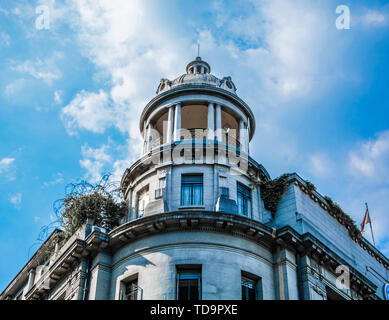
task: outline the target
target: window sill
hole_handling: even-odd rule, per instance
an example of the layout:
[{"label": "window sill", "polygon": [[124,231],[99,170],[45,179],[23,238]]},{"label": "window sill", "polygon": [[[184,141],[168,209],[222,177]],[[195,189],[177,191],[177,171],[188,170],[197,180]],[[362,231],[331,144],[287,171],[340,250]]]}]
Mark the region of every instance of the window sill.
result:
[{"label": "window sill", "polygon": [[195,209],[199,210],[197,209],[204,210],[205,208],[205,206],[203,205],[196,205],[192,206],[179,206],[179,208],[177,209],[182,210],[188,210],[186,209],[193,210],[197,210]]}]

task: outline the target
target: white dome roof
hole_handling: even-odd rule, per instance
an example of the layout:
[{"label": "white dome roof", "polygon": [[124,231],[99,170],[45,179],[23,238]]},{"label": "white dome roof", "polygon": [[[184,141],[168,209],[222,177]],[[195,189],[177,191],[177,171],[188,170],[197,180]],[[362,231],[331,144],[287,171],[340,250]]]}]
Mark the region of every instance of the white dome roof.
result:
[{"label": "white dome roof", "polygon": [[157,94],[182,86],[189,85],[209,86],[224,89],[235,94],[236,94],[236,88],[230,77],[225,77],[222,79],[220,79],[210,73],[210,68],[209,64],[204,61],[203,62],[199,56],[195,60],[189,63],[186,69],[187,73],[180,76],[172,81],[165,79],[161,79],[160,84],[157,91]]}]

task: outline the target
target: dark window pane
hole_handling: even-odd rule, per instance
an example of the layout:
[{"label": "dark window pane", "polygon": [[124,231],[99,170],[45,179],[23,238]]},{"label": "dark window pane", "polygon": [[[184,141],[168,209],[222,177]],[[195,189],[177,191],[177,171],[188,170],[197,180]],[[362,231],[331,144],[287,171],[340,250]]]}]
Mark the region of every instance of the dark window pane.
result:
[{"label": "dark window pane", "polygon": [[237,188],[237,196],[238,212],[240,215],[249,216],[251,213],[251,190],[238,183]]},{"label": "dark window pane", "polygon": [[127,300],[137,300],[138,294],[138,292],[137,279],[134,280],[130,282],[126,285],[126,289],[125,293]]},{"label": "dark window pane", "polygon": [[182,272],[178,274],[178,284],[177,289],[178,291],[177,296],[178,300],[199,300],[200,298],[200,292],[201,288],[200,283],[201,283],[200,274],[198,273],[188,273]]},{"label": "dark window pane", "polygon": [[242,283],[241,281],[242,289],[242,300],[255,300],[257,299],[256,288],[256,281],[243,277],[242,278]]},{"label": "dark window pane", "polygon": [[202,175],[183,175],[181,183],[181,206],[203,205],[203,179]]},{"label": "dark window pane", "polygon": [[190,280],[189,296],[189,300],[199,300],[199,281],[198,279],[196,280]]},{"label": "dark window pane", "polygon": [[189,300],[189,285],[188,280],[179,280],[178,291],[178,300]]}]

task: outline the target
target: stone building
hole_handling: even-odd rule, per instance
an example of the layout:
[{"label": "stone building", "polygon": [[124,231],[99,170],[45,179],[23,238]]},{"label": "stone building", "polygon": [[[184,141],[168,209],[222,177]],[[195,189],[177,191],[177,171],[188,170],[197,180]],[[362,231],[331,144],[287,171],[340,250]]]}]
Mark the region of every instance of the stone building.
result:
[{"label": "stone building", "polygon": [[[230,77],[218,78],[212,74],[210,65],[198,57],[187,65],[185,73],[174,80],[162,79],[155,96],[144,108],[140,121],[140,130],[144,139],[143,155],[123,173],[121,184],[130,208],[127,216],[118,227],[109,232],[95,226],[90,220],[51,257],[46,256],[43,244],[1,294],[0,299],[62,299],[84,300],[107,299],[192,299],[323,300],[384,299],[384,285],[389,282],[389,260],[363,237],[344,213],[328,199],[319,194],[313,186],[296,174],[286,175],[284,179],[285,190],[273,212],[266,203],[262,187],[272,181],[266,169],[249,156],[249,143],[254,135],[256,122],[250,107],[237,95],[235,85]],[[56,229],[48,240],[60,231]]]}]

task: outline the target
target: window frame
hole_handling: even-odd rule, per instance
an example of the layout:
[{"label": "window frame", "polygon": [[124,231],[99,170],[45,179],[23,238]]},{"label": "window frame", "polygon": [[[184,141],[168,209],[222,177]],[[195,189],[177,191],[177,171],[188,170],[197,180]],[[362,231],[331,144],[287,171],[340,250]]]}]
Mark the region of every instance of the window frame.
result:
[{"label": "window frame", "polygon": [[[241,299],[243,300],[243,285],[244,281],[250,282],[253,284],[254,290],[255,299],[253,300],[263,300],[262,280],[262,278],[256,275],[242,270],[241,273],[241,289],[242,295]],[[251,300],[249,299],[244,299],[247,300]]]},{"label": "window frame", "polygon": [[[202,270],[201,265],[177,265],[176,268],[176,300],[179,300],[180,290],[180,280],[189,280],[193,280],[197,279],[197,284],[198,296],[196,300],[191,299],[183,300],[180,301],[198,301],[202,300]],[[185,279],[185,275],[189,278]],[[184,276],[184,278],[181,278],[181,276]],[[191,279],[190,276],[194,277]]]},{"label": "window frame", "polygon": [[[146,185],[137,191],[136,196],[136,210],[137,218],[139,218],[143,217],[145,213],[145,209],[147,205],[150,201],[150,193],[149,184]],[[148,200],[146,203],[146,199],[148,196]],[[143,207],[142,210],[139,208]],[[142,207],[141,204],[141,203],[143,203]]]},{"label": "window frame", "polygon": [[[237,182],[237,200],[238,214],[247,217],[252,217],[252,209],[253,211],[252,204],[253,204],[252,197],[252,189],[239,182]],[[241,205],[240,207],[239,202],[239,200],[241,196],[243,207],[243,212],[240,212]],[[245,210],[246,212],[248,214],[245,214]],[[247,204],[249,203],[250,205]]]},{"label": "window frame", "polygon": [[[139,293],[138,278],[136,277],[125,284],[125,288],[124,295],[126,298],[126,300],[138,300]],[[134,299],[128,299],[129,296],[132,296],[136,298]],[[131,286],[131,291],[128,291],[128,287]]]},{"label": "window frame", "polygon": [[[203,173],[186,173],[181,175],[181,193],[180,206],[183,207],[194,207],[203,206],[204,204],[204,180]],[[195,190],[194,186],[201,186],[200,200],[198,204],[195,198]],[[190,188],[189,191],[189,203],[185,203],[184,188],[186,186]],[[197,177],[201,178],[201,182],[185,182],[184,180],[185,178],[190,179],[190,177],[195,178],[193,177]]]},{"label": "window frame", "polygon": [[119,300],[131,300],[133,299],[128,299],[127,289],[130,284],[135,283],[136,290],[132,290],[137,292],[136,293],[136,299],[134,300],[141,300],[142,298],[141,288],[138,286],[139,280],[138,273],[136,273],[129,276],[128,276],[120,281],[120,289]]}]

